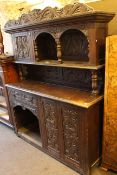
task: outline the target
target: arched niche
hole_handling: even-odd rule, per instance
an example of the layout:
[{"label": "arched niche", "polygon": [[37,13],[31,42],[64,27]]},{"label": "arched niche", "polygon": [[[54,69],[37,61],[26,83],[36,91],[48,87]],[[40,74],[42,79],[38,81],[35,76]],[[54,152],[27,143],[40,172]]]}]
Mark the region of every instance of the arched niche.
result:
[{"label": "arched niche", "polygon": [[42,33],[41,33],[37,36],[35,40],[36,48],[38,55],[38,59],[41,60],[57,60],[57,45],[55,41],[55,40],[51,34],[44,32]]},{"label": "arched niche", "polygon": [[82,62],[89,61],[88,54],[89,50],[88,52],[88,42],[87,38],[83,32],[79,30],[75,29],[69,29],[62,33],[61,38],[60,36],[61,47],[62,55],[62,59],[68,61],[80,61]]},{"label": "arched niche", "polygon": [[15,121],[18,132],[19,133],[22,135],[24,136],[22,137],[28,138],[28,141],[33,140],[35,143],[35,141],[38,142],[39,145],[42,146],[41,140],[40,127],[38,118],[29,110],[25,108],[24,108],[21,106],[16,106],[13,108],[14,112]]}]

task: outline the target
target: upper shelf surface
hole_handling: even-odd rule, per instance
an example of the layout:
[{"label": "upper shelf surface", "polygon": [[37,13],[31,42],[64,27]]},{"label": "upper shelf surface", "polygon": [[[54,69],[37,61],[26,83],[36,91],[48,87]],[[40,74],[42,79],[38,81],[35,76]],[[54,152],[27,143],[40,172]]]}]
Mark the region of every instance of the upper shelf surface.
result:
[{"label": "upper shelf surface", "polygon": [[82,69],[97,70],[102,68],[106,65],[103,64],[95,66],[89,65],[85,63],[82,63],[70,61],[63,61],[63,63],[61,64],[57,62],[59,61],[51,60],[52,61],[48,60],[42,60],[44,61],[33,62],[29,61],[31,62],[25,61],[13,61],[18,64],[23,64],[38,65],[46,66],[59,67],[74,68]]}]

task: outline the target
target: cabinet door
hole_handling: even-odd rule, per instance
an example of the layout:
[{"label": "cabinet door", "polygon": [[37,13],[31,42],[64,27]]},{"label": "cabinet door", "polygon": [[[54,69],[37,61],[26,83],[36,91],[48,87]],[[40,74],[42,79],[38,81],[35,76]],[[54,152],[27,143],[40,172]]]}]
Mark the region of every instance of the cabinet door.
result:
[{"label": "cabinet door", "polygon": [[45,137],[44,141],[45,143],[45,147],[51,154],[52,155],[57,156],[58,158],[60,151],[59,141],[60,137],[59,124],[60,123],[59,118],[60,117],[59,114],[57,107],[57,102],[49,99],[43,98],[42,97],[43,111],[43,118],[44,122],[43,120],[44,125],[43,129],[45,133]]},{"label": "cabinet door", "polygon": [[32,43],[31,33],[29,32],[21,32],[23,33],[18,33],[13,35],[13,41],[14,51],[15,59],[19,61],[21,60],[24,61],[28,61],[29,59],[29,62],[32,58],[32,46],[34,46],[30,43]]},{"label": "cabinet door", "polygon": [[83,174],[86,172],[86,164],[87,154],[86,152],[87,148],[86,123],[86,118],[85,111],[81,108],[79,108],[75,106],[67,104],[62,104],[64,105],[61,105],[63,131],[64,153],[64,158],[65,162],[74,167],[74,168],[78,168],[78,171]]}]

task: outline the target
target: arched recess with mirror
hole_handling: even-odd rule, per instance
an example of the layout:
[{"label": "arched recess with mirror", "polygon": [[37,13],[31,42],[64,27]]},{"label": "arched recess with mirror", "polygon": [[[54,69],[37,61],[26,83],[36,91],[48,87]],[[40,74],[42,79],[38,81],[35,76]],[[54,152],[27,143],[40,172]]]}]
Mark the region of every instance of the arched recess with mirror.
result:
[{"label": "arched recess with mirror", "polygon": [[51,34],[44,32],[42,33],[41,33],[36,37],[35,41],[38,58],[38,60],[57,60],[57,45],[55,41],[55,40]]},{"label": "arched recess with mirror", "polygon": [[87,38],[82,31],[75,29],[69,29],[62,33],[61,38],[60,36],[61,47],[62,55],[62,59],[68,61],[89,61],[88,54],[89,50],[88,52],[88,42]]}]

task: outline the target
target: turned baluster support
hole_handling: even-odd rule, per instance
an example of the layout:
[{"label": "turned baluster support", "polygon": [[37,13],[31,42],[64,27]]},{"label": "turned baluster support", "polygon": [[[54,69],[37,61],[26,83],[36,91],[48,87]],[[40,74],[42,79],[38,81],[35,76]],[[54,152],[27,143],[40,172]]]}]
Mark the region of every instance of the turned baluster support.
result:
[{"label": "turned baluster support", "polygon": [[99,93],[98,88],[98,78],[97,71],[96,70],[92,70],[92,93],[96,95],[97,94]]},{"label": "turned baluster support", "polygon": [[62,58],[61,45],[60,38],[60,34],[57,34],[56,40],[57,46],[57,53],[58,63],[62,64],[62,59],[61,56]]}]

